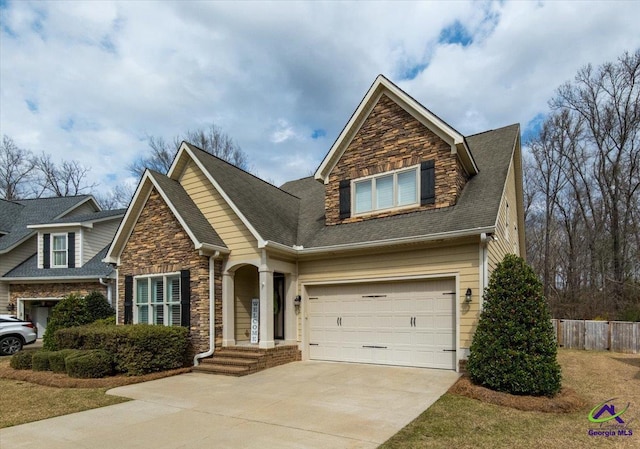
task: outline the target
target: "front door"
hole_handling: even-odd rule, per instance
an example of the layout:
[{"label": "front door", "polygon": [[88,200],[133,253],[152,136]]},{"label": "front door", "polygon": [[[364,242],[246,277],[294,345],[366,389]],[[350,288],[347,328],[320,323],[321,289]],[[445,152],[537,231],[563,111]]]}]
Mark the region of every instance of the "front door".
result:
[{"label": "front door", "polygon": [[274,273],[274,277],[273,281],[274,289],[273,301],[274,305],[274,339],[284,340],[285,306],[285,275],[281,273]]}]

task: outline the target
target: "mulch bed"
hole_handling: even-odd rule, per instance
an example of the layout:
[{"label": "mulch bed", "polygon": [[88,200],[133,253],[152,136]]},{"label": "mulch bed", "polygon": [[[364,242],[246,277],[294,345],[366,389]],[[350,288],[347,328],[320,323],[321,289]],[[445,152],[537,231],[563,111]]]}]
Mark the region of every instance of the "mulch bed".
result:
[{"label": "mulch bed", "polygon": [[166,371],[139,376],[114,376],[97,379],[86,379],[72,378],[64,374],[53,373],[49,371],[15,370],[7,364],[2,364],[0,367],[0,378],[22,381],[47,386],[62,388],[111,388],[138,383],[190,372],[191,367]]},{"label": "mulch bed", "polygon": [[586,401],[582,398],[573,390],[569,388],[563,387],[559,393],[553,398],[545,397],[512,395],[507,393],[499,392],[472,383],[467,375],[463,375],[449,390],[450,393],[472,398],[484,402],[525,411],[532,411],[548,413],[570,413],[578,411],[582,409],[587,405]]}]

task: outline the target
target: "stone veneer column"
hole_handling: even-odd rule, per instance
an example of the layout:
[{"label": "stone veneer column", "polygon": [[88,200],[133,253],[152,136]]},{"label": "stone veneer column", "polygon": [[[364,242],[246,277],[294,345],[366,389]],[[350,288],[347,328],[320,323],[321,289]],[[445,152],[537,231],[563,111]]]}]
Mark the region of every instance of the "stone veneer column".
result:
[{"label": "stone veneer column", "polygon": [[271,348],[275,347],[274,334],[274,327],[273,298],[274,294],[273,279],[273,271],[263,265],[259,269],[260,297],[260,331],[259,348]]},{"label": "stone veneer column", "polygon": [[222,325],[223,337],[222,346],[235,346],[235,333],[234,310],[235,295],[234,288],[234,272],[223,272],[222,289],[222,311],[223,321]]}]

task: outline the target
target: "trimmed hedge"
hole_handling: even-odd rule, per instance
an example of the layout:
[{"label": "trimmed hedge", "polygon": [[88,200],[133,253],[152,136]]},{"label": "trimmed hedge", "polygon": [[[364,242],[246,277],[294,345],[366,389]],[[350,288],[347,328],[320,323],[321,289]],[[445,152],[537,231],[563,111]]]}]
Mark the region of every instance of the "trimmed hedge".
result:
[{"label": "trimmed hedge", "polygon": [[53,351],[49,352],[49,363],[51,371],[55,373],[66,373],[66,368],[65,359],[70,356],[77,353],[79,351],[72,349],[65,349],[58,351]]},{"label": "trimmed hedge", "polygon": [[60,348],[75,349],[102,349],[114,355],[116,372],[131,375],[140,375],[184,367],[189,364],[191,351],[187,328],[137,324],[117,326],[91,325],[61,329],[56,332],[54,337],[56,346]]},{"label": "trimmed hedge", "polygon": [[71,377],[78,378],[102,378],[113,374],[113,358],[107,351],[97,350],[78,351],[66,357],[65,362],[67,374]]},{"label": "trimmed hedge", "polygon": [[32,363],[32,371],[50,371],[49,354],[51,352],[44,350],[42,351],[38,351],[33,354]]},{"label": "trimmed hedge", "polygon": [[11,357],[10,362],[10,366],[15,369],[20,370],[28,370],[32,369],[32,359],[35,351],[23,351],[25,350],[18,352]]}]

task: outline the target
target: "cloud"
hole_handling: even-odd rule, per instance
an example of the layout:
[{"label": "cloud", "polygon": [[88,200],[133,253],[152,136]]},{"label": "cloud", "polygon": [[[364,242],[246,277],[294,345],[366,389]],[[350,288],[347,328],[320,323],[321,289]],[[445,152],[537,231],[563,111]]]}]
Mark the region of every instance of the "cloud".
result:
[{"label": "cloud", "polygon": [[250,163],[260,174],[278,184],[305,175],[316,168],[378,74],[383,73],[460,132],[470,134],[516,122],[526,128],[544,115],[555,88],[587,63],[599,64],[640,46],[636,25],[640,4],[636,2],[371,2],[255,2],[249,3],[217,2],[53,2],[1,1],[0,10],[0,134],[10,135],[20,146],[53,154],[54,158],[72,158],[92,168],[92,173],[105,189],[129,178],[127,166],[147,148],[145,137],[151,135],[169,139],[188,130],[216,123],[248,153]]}]

